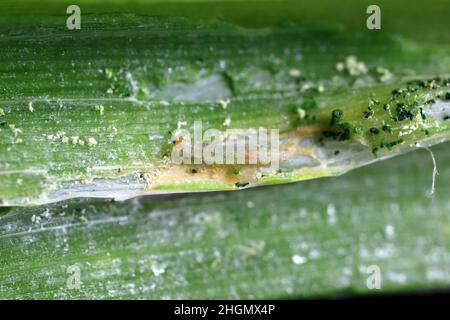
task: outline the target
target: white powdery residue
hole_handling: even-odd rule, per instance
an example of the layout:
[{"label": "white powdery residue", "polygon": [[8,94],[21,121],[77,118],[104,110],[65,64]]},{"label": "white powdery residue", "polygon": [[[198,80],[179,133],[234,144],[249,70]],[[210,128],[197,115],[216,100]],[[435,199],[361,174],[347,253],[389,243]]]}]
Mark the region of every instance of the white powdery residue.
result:
[{"label": "white powdery residue", "polygon": [[42,212],[41,216],[45,218],[50,218],[52,214],[51,213],[49,209],[48,208],[46,209]]},{"label": "white powdery residue", "polygon": [[385,228],[385,233],[388,239],[393,239],[395,236],[395,229],[393,225],[386,225]]},{"label": "white powdery residue", "polygon": [[177,124],[177,129],[181,129],[183,126],[187,126],[187,122],[185,121],[178,121]]},{"label": "white powdery residue", "polygon": [[328,223],[331,225],[335,225],[337,222],[336,209],[334,205],[334,204],[329,203],[331,204],[328,204],[327,209]]},{"label": "white powdery residue", "polygon": [[438,173],[436,161],[433,151],[427,147],[423,147],[424,149],[428,151],[431,157],[433,165],[432,181],[432,185],[431,188],[428,193],[428,196],[431,197],[434,195],[435,191],[435,186],[436,176],[440,173]]},{"label": "white powdery residue", "polygon": [[290,77],[295,78],[299,78],[301,75],[301,71],[297,69],[290,69],[289,72],[288,71]]},{"label": "white powdery residue", "polygon": [[229,126],[231,123],[231,119],[228,117],[224,120],[223,125],[225,126]]},{"label": "white powdery residue", "polygon": [[376,71],[378,75],[378,80],[381,82],[386,82],[392,79],[393,77],[393,75],[391,71],[386,68],[381,67],[377,67],[376,70]]},{"label": "white powdery residue", "polygon": [[134,79],[132,74],[129,72],[127,72],[126,77],[127,82],[129,83],[133,98],[134,96],[135,98],[137,94],[139,89],[138,84],[138,82]]},{"label": "white powdery residue", "polygon": [[9,128],[14,135],[14,143],[16,143],[18,144],[23,142],[23,140],[17,136],[22,133],[22,129],[16,128],[17,127],[13,124],[11,124],[10,123]]},{"label": "white powdery residue", "polygon": [[325,91],[325,86],[323,84],[319,84],[317,87],[318,92],[321,93]]},{"label": "white powdery residue", "polygon": [[151,268],[151,270],[155,276],[159,276],[165,273],[165,269],[162,267],[160,267],[156,265],[152,265]]},{"label": "white powdery residue", "polygon": [[[113,70],[108,68],[107,67],[104,71],[105,75],[108,79],[111,79],[113,76]],[[100,69],[99,71],[101,71]]]},{"label": "white powdery residue", "polygon": [[41,220],[41,217],[37,215],[33,214],[31,218],[31,221],[34,223],[39,224]]},{"label": "white powdery residue", "polygon": [[95,105],[94,109],[95,107],[95,111],[96,110],[100,113],[101,117],[104,113],[104,106],[102,105]]},{"label": "white powdery residue", "polygon": [[92,137],[88,137],[87,141],[90,146],[94,146],[98,144],[97,143],[96,139]]},{"label": "white powdery residue", "polygon": [[225,109],[228,107],[228,106],[230,102],[230,99],[225,99],[227,100],[218,100],[218,102],[224,110]]},{"label": "white powdery residue", "polygon": [[299,265],[303,264],[307,262],[307,259],[304,257],[296,254],[292,256],[292,262],[297,265]]},{"label": "white powdery residue", "polygon": [[22,133],[22,130],[21,129],[16,127],[15,124],[10,124],[9,127],[15,138],[20,134]]},{"label": "white powdery residue", "polygon": [[298,109],[297,107],[297,113],[300,119],[304,119],[306,115],[306,111],[303,109],[299,107]]},{"label": "white powdery residue", "polygon": [[364,62],[358,61],[356,57],[354,56],[347,56],[344,62],[339,62],[336,64],[336,68],[338,72],[346,71],[349,75],[354,76],[359,76],[365,74],[367,74],[368,70],[367,67]]}]

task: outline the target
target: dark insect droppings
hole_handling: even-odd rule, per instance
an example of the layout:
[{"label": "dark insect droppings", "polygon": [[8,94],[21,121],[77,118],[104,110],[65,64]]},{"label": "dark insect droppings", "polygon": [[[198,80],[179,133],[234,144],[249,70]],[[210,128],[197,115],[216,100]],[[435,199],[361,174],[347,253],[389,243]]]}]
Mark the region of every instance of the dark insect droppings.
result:
[{"label": "dark insect droppings", "polygon": [[378,155],[378,148],[376,147],[372,149],[372,153],[376,158]]},{"label": "dark insect droppings", "polygon": [[246,186],[250,183],[248,182],[239,182],[235,183],[235,185],[236,187],[241,188]]},{"label": "dark insect droppings", "polygon": [[414,114],[410,111],[407,109],[407,105],[403,103],[397,103],[397,107],[396,109],[397,113],[397,117],[396,120],[398,121],[402,121],[406,119],[408,119],[412,121],[414,118]]},{"label": "dark insect droppings", "polygon": [[339,109],[335,109],[334,111],[333,109],[331,116],[330,125],[332,125],[332,126],[338,123],[339,123],[342,118],[343,114],[343,111]]}]

